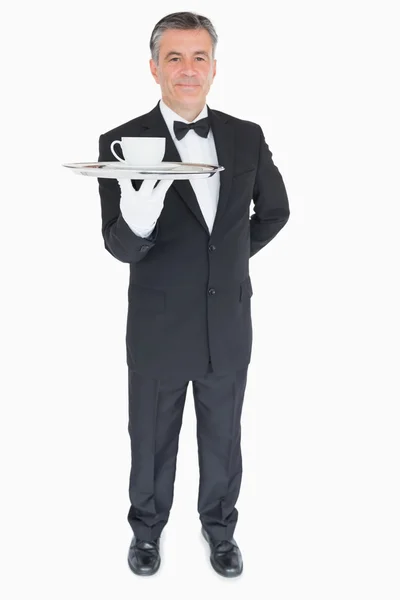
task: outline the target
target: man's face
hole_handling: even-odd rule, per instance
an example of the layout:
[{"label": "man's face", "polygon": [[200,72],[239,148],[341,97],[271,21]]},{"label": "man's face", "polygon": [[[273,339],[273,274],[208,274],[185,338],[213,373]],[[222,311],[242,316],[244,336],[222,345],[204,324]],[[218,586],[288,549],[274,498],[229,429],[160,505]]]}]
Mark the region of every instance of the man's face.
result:
[{"label": "man's face", "polygon": [[216,73],[216,60],[212,58],[212,42],[211,37],[205,29],[193,30],[182,30],[172,29],[164,32],[160,41],[159,66],[151,59],[150,64],[151,71],[156,82],[160,85],[163,99],[171,108],[202,109],[206,101],[206,97]]}]

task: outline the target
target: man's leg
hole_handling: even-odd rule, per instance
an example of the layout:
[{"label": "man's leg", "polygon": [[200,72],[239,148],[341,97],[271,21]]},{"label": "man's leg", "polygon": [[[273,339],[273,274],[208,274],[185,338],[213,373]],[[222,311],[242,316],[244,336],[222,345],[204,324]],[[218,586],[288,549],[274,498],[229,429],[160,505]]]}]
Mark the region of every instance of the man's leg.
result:
[{"label": "man's leg", "polygon": [[127,518],[136,537],[149,542],[158,538],[168,519],[170,510],[172,505],[179,437],[188,382],[173,380],[161,381],[143,376],[129,368],[129,423],[128,428],[131,444],[131,469],[129,487],[129,494],[131,505]]},{"label": "man's leg", "polygon": [[213,540],[231,540],[239,516],[235,505],[239,495],[242,475],[241,436],[241,414],[247,379],[247,368],[225,375],[219,375],[209,372],[204,378],[193,382],[193,390],[197,420],[197,431],[200,477],[198,503],[198,511],[203,528]]}]

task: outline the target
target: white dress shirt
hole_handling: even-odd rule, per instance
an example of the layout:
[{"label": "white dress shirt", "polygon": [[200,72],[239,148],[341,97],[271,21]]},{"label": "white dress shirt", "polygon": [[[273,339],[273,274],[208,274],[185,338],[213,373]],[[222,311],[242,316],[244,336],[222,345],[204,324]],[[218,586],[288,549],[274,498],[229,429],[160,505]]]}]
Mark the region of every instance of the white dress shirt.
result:
[{"label": "white dress shirt", "polygon": [[[180,156],[182,162],[202,163],[218,165],[218,159],[213,134],[210,128],[207,138],[200,137],[194,130],[189,130],[184,137],[180,140],[176,138],[173,127],[174,120],[190,123],[172,110],[160,99],[160,110]],[[190,180],[192,186],[204,218],[211,234],[217,210],[220,184],[220,175],[218,171],[210,178]],[[132,231],[141,237],[149,237],[155,227],[155,225],[146,232],[135,229],[133,224],[128,224]],[[193,122],[197,121],[208,116],[208,109],[206,103],[199,115],[195,118]]]}]

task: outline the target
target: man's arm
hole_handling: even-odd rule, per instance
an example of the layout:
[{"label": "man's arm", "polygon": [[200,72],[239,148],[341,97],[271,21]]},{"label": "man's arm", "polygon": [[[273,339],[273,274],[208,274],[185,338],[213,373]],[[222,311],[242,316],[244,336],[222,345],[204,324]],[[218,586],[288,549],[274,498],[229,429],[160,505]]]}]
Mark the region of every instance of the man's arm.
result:
[{"label": "man's arm", "polygon": [[272,158],[272,154],[266,142],[262,129],[260,128],[260,140],[259,159],[258,163],[255,183],[253,192],[254,212],[250,218],[250,258],[254,255],[272,240],[288,221],[290,214],[287,195],[284,183],[281,175],[278,169],[274,164]]},{"label": "man's arm", "polygon": [[[98,178],[100,199],[101,199],[102,233],[105,247],[114,257],[123,262],[128,263],[138,262],[144,258],[149,250],[154,246],[158,232],[158,222],[149,237],[142,237],[134,233],[123,217],[120,210],[120,200],[121,192],[118,183],[116,179]],[[100,135],[99,142],[99,153],[98,162],[106,162],[114,160],[109,144],[106,140],[103,135]]]}]

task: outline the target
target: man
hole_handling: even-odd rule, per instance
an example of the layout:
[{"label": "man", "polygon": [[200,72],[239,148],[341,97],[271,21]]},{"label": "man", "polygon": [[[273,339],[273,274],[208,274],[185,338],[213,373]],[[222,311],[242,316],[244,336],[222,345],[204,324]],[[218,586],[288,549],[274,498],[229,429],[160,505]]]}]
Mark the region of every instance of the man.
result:
[{"label": "man", "polygon": [[[99,161],[112,161],[110,142],[123,136],[166,137],[165,161],[195,162],[221,165],[226,169],[207,179],[160,182],[149,193],[149,182],[106,179],[99,179],[102,214],[102,232],[106,249],[118,260],[130,264],[129,301],[126,338],[129,379],[129,429],[132,457],[129,491],[131,506],[127,517],[134,534],[128,556],[129,567],[138,575],[152,575],[160,566],[160,535],[168,519],[172,503],[179,435],[188,383],[192,380],[196,414],[200,477],[198,507],[203,535],[209,544],[211,564],[219,574],[229,577],[240,575],[244,566],[241,553],[233,535],[239,514],[235,506],[239,494],[242,472],[240,440],[240,419],[252,344],[251,302],[252,286],[249,274],[249,259],[270,242],[289,219],[288,199],[283,181],[259,125],[210,109],[205,100],[216,73],[215,51],[217,36],[211,22],[205,17],[189,12],[169,14],[158,22],[151,35],[151,73],[161,89],[161,99],[151,111],[101,135],[99,141]],[[254,202],[254,214],[249,218],[251,198]]]}]

